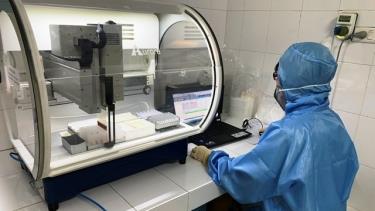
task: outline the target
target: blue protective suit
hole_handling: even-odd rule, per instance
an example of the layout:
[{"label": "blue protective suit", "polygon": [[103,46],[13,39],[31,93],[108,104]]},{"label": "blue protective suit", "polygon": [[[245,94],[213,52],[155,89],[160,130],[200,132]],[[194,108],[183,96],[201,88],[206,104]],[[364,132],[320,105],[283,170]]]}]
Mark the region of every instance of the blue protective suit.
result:
[{"label": "blue protective suit", "polygon": [[[333,211],[346,210],[346,202],[351,191],[351,187],[358,168],[358,162],[356,152],[350,137],[338,115],[330,109],[328,97],[331,90],[329,83],[333,78],[337,69],[337,65],[329,50],[325,47],[316,43],[299,43],[291,46],[280,59],[278,77],[283,89],[293,89],[285,91],[286,103],[285,115],[283,119],[272,123],[261,137],[258,145],[250,153],[231,159],[224,151],[212,151],[208,161],[208,171],[213,180],[241,204],[248,204],[262,201],[264,206],[265,210],[294,210],[298,211],[321,210]],[[293,88],[305,87],[300,89]]]}]

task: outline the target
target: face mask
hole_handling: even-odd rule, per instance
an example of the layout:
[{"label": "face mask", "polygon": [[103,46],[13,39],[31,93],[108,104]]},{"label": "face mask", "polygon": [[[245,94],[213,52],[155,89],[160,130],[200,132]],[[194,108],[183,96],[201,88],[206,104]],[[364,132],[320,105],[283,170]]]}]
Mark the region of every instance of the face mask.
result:
[{"label": "face mask", "polygon": [[282,91],[281,92],[279,87],[276,87],[274,93],[274,97],[277,102],[282,109],[285,110],[286,104],[285,94]]},{"label": "face mask", "polygon": [[286,104],[285,91],[290,91],[306,89],[310,88],[317,87],[329,86],[329,83],[325,84],[323,84],[309,85],[301,87],[295,88],[282,89],[278,86],[276,86],[274,93],[274,97],[275,99],[283,110],[285,110]]}]

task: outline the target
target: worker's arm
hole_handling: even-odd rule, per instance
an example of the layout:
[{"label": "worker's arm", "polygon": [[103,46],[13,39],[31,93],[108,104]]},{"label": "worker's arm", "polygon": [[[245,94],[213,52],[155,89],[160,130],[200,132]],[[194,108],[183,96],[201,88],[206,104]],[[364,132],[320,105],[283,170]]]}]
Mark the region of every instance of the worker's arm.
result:
[{"label": "worker's arm", "polygon": [[239,202],[245,204],[257,202],[279,194],[286,185],[280,186],[280,181],[282,170],[287,158],[289,147],[288,136],[277,126],[271,126],[262,137],[261,141],[255,149],[247,154],[234,158],[230,158],[225,152],[219,151],[213,151],[208,158],[208,171],[210,176],[212,177],[216,184],[220,186]]}]

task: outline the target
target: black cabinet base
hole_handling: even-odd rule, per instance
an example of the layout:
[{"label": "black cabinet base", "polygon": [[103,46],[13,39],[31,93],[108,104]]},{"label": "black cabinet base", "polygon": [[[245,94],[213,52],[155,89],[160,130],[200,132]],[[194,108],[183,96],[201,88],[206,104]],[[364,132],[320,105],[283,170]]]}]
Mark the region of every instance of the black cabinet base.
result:
[{"label": "black cabinet base", "polygon": [[73,198],[83,191],[108,183],[113,181],[159,165],[173,161],[179,161],[180,164],[185,164],[187,153],[187,140],[182,140],[132,155],[101,164],[76,171],[55,177],[52,177],[43,179],[44,190],[46,203],[48,204],[48,209],[51,211],[57,210],[59,203]]},{"label": "black cabinet base", "polygon": [[48,211],[57,211],[59,207],[59,204],[58,203],[54,203],[52,204],[48,204]]}]

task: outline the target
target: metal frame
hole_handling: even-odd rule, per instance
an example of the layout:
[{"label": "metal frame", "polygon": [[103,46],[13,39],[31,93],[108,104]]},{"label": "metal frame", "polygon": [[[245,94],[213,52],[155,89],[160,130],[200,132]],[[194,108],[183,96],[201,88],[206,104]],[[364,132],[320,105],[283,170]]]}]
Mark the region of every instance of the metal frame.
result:
[{"label": "metal frame", "polygon": [[15,29],[20,45],[21,49],[24,53],[24,59],[27,70],[30,75],[30,82],[32,86],[32,98],[35,126],[35,154],[32,166],[29,162],[30,158],[30,153],[19,146],[19,140],[12,140],[21,157],[23,158],[28,165],[29,169],[35,180],[40,180],[45,175],[44,171],[49,164],[50,158],[49,154],[45,152],[49,147],[49,141],[44,141],[50,137],[50,127],[48,119],[47,120],[48,114],[46,108],[48,100],[46,87],[43,78],[43,67],[39,59],[39,54],[36,47],[35,40],[28,18],[20,0],[9,0],[8,2],[12,10],[10,14],[14,14],[9,16]]}]

